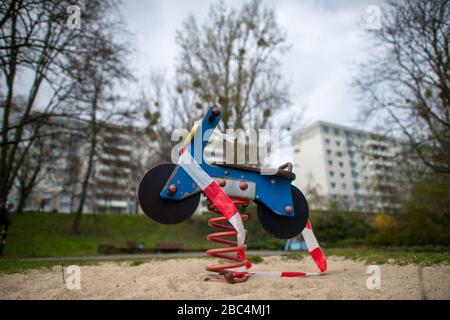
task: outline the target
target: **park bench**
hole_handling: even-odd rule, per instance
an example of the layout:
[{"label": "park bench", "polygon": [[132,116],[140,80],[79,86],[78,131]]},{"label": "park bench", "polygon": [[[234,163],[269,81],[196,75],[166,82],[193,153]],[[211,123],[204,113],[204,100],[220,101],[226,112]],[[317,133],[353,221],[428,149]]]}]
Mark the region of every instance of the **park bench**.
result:
[{"label": "park bench", "polygon": [[155,245],[154,251],[157,252],[163,253],[170,252],[180,252],[184,251],[184,244],[182,243],[178,243],[172,242],[174,243],[166,242],[157,242]]}]

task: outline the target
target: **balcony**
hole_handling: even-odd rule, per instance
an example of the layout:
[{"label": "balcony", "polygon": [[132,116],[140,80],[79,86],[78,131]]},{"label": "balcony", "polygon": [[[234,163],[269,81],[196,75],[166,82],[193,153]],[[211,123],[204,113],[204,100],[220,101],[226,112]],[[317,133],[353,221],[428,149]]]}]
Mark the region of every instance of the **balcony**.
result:
[{"label": "balcony", "polygon": [[369,139],[365,141],[364,146],[367,148],[379,147],[384,148],[389,148],[390,146],[388,142],[387,141],[371,139]]},{"label": "balcony", "polygon": [[98,206],[117,207],[120,208],[127,208],[128,206],[128,201],[122,200],[98,200],[97,203]]}]

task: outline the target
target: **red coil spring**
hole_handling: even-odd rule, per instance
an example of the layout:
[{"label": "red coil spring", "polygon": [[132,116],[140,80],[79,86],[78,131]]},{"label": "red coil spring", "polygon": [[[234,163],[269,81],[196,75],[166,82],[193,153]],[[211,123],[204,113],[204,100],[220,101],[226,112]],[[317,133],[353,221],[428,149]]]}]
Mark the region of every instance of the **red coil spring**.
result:
[{"label": "red coil spring", "polygon": [[[226,225],[220,222],[228,222],[227,220],[213,203],[209,203],[208,210],[220,216],[211,218],[207,221],[209,226],[218,230],[225,230],[221,232],[212,233],[207,236],[207,240],[213,242],[228,245],[228,247],[216,248],[205,251],[207,255],[221,259],[233,261],[229,263],[220,263],[206,266],[207,271],[219,273],[224,276],[227,283],[240,283],[248,280],[248,277],[244,275],[236,276],[236,273],[229,269],[238,268],[249,264],[248,263],[247,259],[238,257],[237,253],[247,249],[246,245],[239,246],[236,240],[224,239],[226,238],[232,237],[236,238],[237,232],[232,225]],[[239,210],[249,205],[249,200],[241,197],[230,197],[230,198]],[[246,221],[250,218],[245,214],[241,214],[242,221]],[[222,280],[209,280],[212,281],[224,282]],[[236,253],[231,256],[230,253]]]}]

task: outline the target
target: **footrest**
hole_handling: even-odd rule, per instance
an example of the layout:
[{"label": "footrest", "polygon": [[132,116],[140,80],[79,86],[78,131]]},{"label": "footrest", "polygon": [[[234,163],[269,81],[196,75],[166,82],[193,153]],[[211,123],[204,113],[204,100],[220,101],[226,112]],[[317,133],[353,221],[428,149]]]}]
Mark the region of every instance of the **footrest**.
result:
[{"label": "footrest", "polygon": [[[261,174],[261,168],[259,167],[254,167],[246,165],[234,164],[218,163],[214,162],[213,165],[220,166],[220,167],[229,168]],[[287,179],[291,180],[295,180],[296,177],[294,173],[290,171],[281,169],[279,168],[282,168],[286,165],[284,165],[277,169],[264,169],[267,170],[271,170],[276,171],[274,175],[277,176]]]}]

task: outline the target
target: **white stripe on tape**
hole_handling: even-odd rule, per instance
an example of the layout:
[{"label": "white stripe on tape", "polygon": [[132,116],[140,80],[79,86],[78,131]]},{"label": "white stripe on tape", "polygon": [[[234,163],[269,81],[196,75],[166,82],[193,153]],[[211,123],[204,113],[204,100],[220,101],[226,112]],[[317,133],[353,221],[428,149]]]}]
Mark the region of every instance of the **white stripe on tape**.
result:
[{"label": "white stripe on tape", "polygon": [[309,251],[311,251],[315,249],[320,246],[319,245],[318,242],[312,230],[313,229],[306,228],[302,231],[302,235],[305,241],[307,247]]},{"label": "white stripe on tape", "polygon": [[203,170],[195,159],[191,155],[188,151],[185,151],[180,157],[178,162],[180,165],[197,184],[202,190],[203,190],[213,181],[211,177]]},{"label": "white stripe on tape", "polygon": [[281,277],[281,272],[277,271],[271,271],[273,272],[268,271],[270,272],[251,272],[252,276],[255,277],[267,278],[272,277]]},{"label": "white stripe on tape", "polygon": [[237,241],[239,246],[244,245],[246,236],[245,231],[245,229],[243,225],[242,219],[238,211],[229,219],[229,221],[235,229],[237,232]]}]

